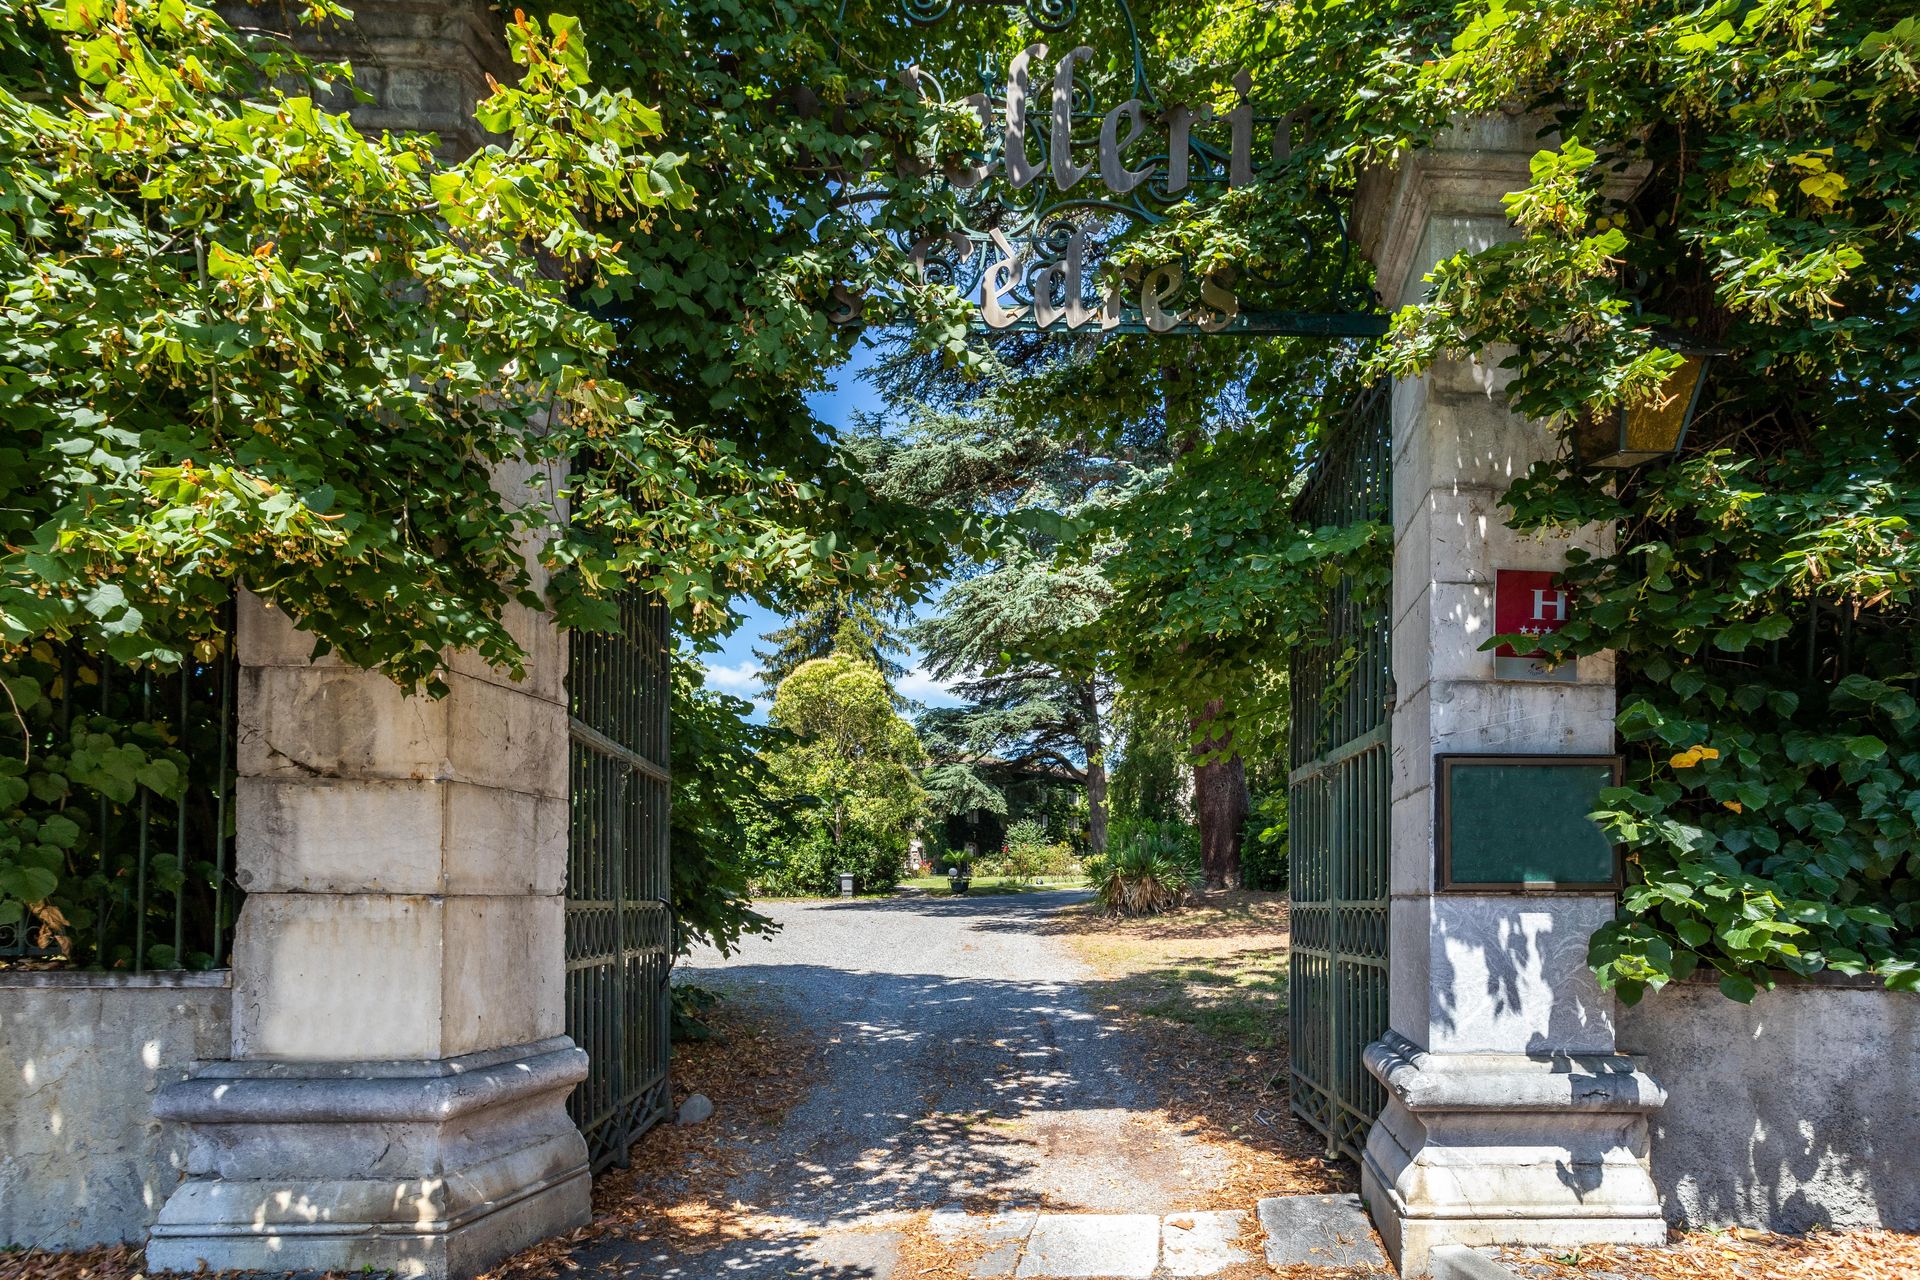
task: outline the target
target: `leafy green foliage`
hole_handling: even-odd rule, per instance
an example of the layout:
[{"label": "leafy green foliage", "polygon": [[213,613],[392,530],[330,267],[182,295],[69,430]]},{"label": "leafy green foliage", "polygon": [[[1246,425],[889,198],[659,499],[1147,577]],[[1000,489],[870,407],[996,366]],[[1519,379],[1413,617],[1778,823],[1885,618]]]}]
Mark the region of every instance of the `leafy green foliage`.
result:
[{"label": "leafy green foliage", "polygon": [[770,896],[838,896],[840,874],[853,874],[857,893],[884,893],[893,890],[902,876],[907,846],[906,837],[900,832],[850,825],[836,841],[831,830],[817,822],[776,827],[765,832],[755,847],[761,864],[755,881],[758,893]]},{"label": "leafy green foliage", "polygon": [[1288,792],[1284,784],[1253,800],[1242,845],[1242,886],[1249,889],[1273,891],[1287,889],[1290,882],[1290,861]]},{"label": "leafy green foliage", "polygon": [[[173,665],[223,646],[220,618],[235,579],[280,605],[327,646],[410,685],[432,681],[448,648],[467,648],[516,671],[523,656],[500,618],[510,600],[535,601],[522,537],[557,565],[556,605],[604,582],[612,563],[642,580],[672,564],[681,590],[727,566],[752,520],[741,495],[754,476],[669,432],[604,371],[611,333],[568,302],[567,287],[620,268],[611,244],[580,219],[585,208],[668,209],[691,198],[669,160],[637,149],[658,126],[655,112],[626,95],[589,91],[575,28],[521,22],[508,31],[525,77],[482,103],[481,116],[507,138],[456,165],[437,159],[430,137],[365,135],[311,97],[338,73],[288,54],[282,41],[245,43],[209,11],[170,0],[33,7],[6,2],[0,47],[0,127],[7,196],[0,208],[0,269],[11,303],[0,316],[0,392],[12,429],[0,459],[0,641],[11,655],[37,639],[73,637],[121,662]],[[552,518],[552,491],[535,485],[521,506],[493,478],[508,460],[533,473],[591,450],[604,461],[577,482],[577,503],[600,513],[604,546],[586,548]],[[557,275],[522,250],[531,241],[568,269]]]},{"label": "leafy green foliage", "polygon": [[[698,198],[685,208],[604,210],[603,231],[622,244],[623,273],[607,277],[588,297],[617,334],[616,372],[680,431],[769,478],[754,494],[754,510],[783,536],[739,546],[739,569],[728,585],[800,606],[844,592],[869,601],[914,588],[945,564],[941,515],[873,494],[836,435],[805,400],[846,357],[860,328],[832,320],[851,304],[855,319],[888,317],[920,347],[950,361],[967,359],[964,305],[952,290],[914,283],[898,237],[949,219],[952,200],[920,165],[897,163],[927,150],[939,116],[901,77],[882,78],[908,44],[884,23],[847,24],[838,0],[569,0],[560,7],[579,13],[599,77],[659,108],[663,141]],[[692,610],[717,628],[730,602],[718,592],[687,595]],[[771,581],[750,571],[770,556],[791,568]]]},{"label": "leafy green foliage", "polygon": [[843,871],[855,871],[864,889],[891,887],[897,880],[905,857],[907,837],[925,812],[926,798],[917,778],[926,758],[912,726],[895,713],[884,677],[876,668],[844,653],[804,663],[779,687],[769,722],[790,737],[765,755],[776,797],[812,806],[814,816],[763,847],[776,868],[761,877],[764,884],[777,884],[781,862],[793,883],[818,885],[821,892]]},{"label": "leafy green foliage", "polygon": [[[1626,999],[1707,965],[1737,999],[1770,982],[1772,970],[1870,972],[1909,987],[1920,952],[1908,760],[1913,626],[1911,534],[1920,338],[1914,209],[1920,206],[1920,22],[1899,3],[1749,0],[1713,4],[1374,0],[1253,10],[1181,6],[1212,58],[1253,67],[1258,97],[1312,120],[1277,182],[1249,189],[1251,202],[1297,208],[1465,118],[1527,108],[1549,121],[1527,185],[1507,198],[1517,237],[1440,263],[1426,299],[1402,310],[1377,367],[1406,376],[1447,355],[1499,353],[1513,406],[1552,425],[1656,398],[1681,357],[1655,339],[1662,331],[1723,350],[1683,461],[1619,477],[1580,476],[1564,463],[1537,468],[1508,495],[1520,527],[1613,525],[1618,549],[1574,566],[1579,621],[1542,648],[1553,654],[1614,652],[1623,692],[1620,731],[1635,764],[1605,814],[1628,848],[1633,872],[1619,923],[1595,936],[1593,963]],[[1197,241],[1236,236],[1251,213],[1222,202],[1182,232]],[[1231,602],[1232,587],[1214,583],[1208,597]]]},{"label": "leafy green foliage", "polygon": [[1020,879],[1044,876],[1063,876],[1077,874],[1082,868],[1069,843],[1050,839],[1045,822],[1031,818],[1023,818],[1009,824],[1003,845],[997,854],[981,857],[973,865],[976,874]]},{"label": "leafy green foliage", "polygon": [[[83,716],[50,713],[54,652],[76,645],[81,669],[124,691],[159,671],[208,665],[229,647],[227,604],[241,581],[351,661],[435,692],[446,653],[463,648],[516,673],[524,657],[506,624],[511,607],[547,605],[570,623],[606,622],[610,598],[632,581],[684,602],[812,558],[810,539],[789,537],[754,507],[764,486],[786,483],[680,431],[608,373],[613,331],[571,303],[569,292],[624,268],[586,216],[683,208],[692,200],[672,154],[641,151],[659,116],[628,94],[592,90],[576,25],[516,20],[506,32],[523,75],[480,104],[481,121],[503,137],[458,164],[442,159],[430,137],[365,134],[318,102],[341,86],[343,70],[297,57],[282,40],[239,36],[210,10],[172,0],[33,6],[0,2],[0,224],[0,399],[10,424],[0,464],[0,660],[30,751],[9,762],[0,823],[0,914],[34,916],[97,964],[126,962],[131,878],[106,833],[133,811],[172,807],[182,772],[161,718],[120,701]],[[204,848],[150,862],[151,891],[206,882]],[[556,476],[568,473],[575,522],[555,520]],[[554,573],[539,593],[528,549]],[[192,963],[169,947],[147,963]]]},{"label": "leafy green foliage", "polygon": [[[18,925],[35,951],[98,967],[130,965],[144,934],[141,962],[152,967],[206,968],[217,962],[209,952],[218,837],[230,833],[233,810],[215,811],[211,796],[221,788],[216,724],[209,718],[180,719],[176,681],[126,677],[112,665],[40,641],[18,660],[3,681],[6,701],[0,714],[0,882],[0,925]],[[177,915],[184,926],[177,946],[172,920]]]},{"label": "leafy green foliage", "polygon": [[[1737,1000],[1772,982],[1771,970],[1870,972],[1903,989],[1920,981],[1920,852],[1913,843],[1913,643],[1914,398],[1920,355],[1913,211],[1920,188],[1915,60],[1920,27],[1903,5],[1758,2],[1642,14],[1580,3],[1554,24],[1494,4],[1470,12],[1449,56],[1429,71],[1436,97],[1468,106],[1529,93],[1556,115],[1564,142],[1535,157],[1532,186],[1508,200],[1524,238],[1438,270],[1434,303],[1402,320],[1401,358],[1508,342],[1514,404],[1546,419],[1654,396],[1679,357],[1649,340],[1657,324],[1725,348],[1686,459],[1606,487],[1561,467],[1539,468],[1510,495],[1521,525],[1599,518],[1619,527],[1618,552],[1576,566],[1582,624],[1562,651],[1617,650],[1623,688],[1621,733],[1636,760],[1627,787],[1609,797],[1606,814],[1635,868],[1619,923],[1594,938],[1596,970],[1627,998],[1708,965]],[[1649,182],[1627,199],[1602,194],[1601,176],[1631,160],[1651,165]]]},{"label": "leafy green foliage", "polygon": [[1222,728],[1233,731],[1239,751],[1265,756],[1278,751],[1287,716],[1286,662],[1299,646],[1320,642],[1320,595],[1325,584],[1342,574],[1361,586],[1383,583],[1390,572],[1391,545],[1384,525],[1370,522],[1316,529],[1298,527],[1286,513],[1301,465],[1257,432],[1224,437],[1189,454],[1166,487],[1142,497],[1114,515],[1128,530],[1126,551],[1105,566],[1114,595],[1101,624],[1116,646],[1119,678],[1155,708],[1196,711],[1217,698],[1223,703]]},{"label": "leafy green foliage", "polygon": [[1183,767],[1190,757],[1191,736],[1185,717],[1141,704],[1130,698],[1122,698],[1115,704],[1113,720],[1121,756],[1112,773],[1111,800],[1114,826],[1144,821],[1163,822],[1191,819]]},{"label": "leafy green foliage", "polygon": [[677,653],[673,660],[671,694],[671,749],[672,801],[670,825],[672,896],[678,953],[684,954],[696,944],[709,945],[728,955],[745,935],[770,936],[778,926],[750,907],[752,874],[749,830],[771,776],[761,755],[774,734],[750,721],[750,703],[703,687],[702,667],[686,653]]},{"label": "leafy green foliage", "polygon": [[1108,914],[1130,916],[1163,914],[1183,906],[1200,882],[1197,844],[1176,834],[1144,829],[1131,832],[1108,853],[1089,865],[1097,899]]},{"label": "leafy green foliage", "polygon": [[1626,690],[1619,724],[1632,761],[1624,787],[1605,793],[1602,817],[1627,848],[1634,871],[1621,920],[1595,937],[1594,958],[1600,974],[1627,998],[1707,965],[1736,999],[1772,982],[1768,971],[1876,973],[1897,989],[1920,986],[1920,800],[1920,717],[1914,702],[1916,570],[1910,529],[1920,514],[1920,493],[1883,468],[1826,454],[1753,459],[1713,450],[1646,477],[1651,492],[1625,502],[1595,486],[1581,492],[1543,473],[1515,488],[1521,518],[1592,515],[1621,521],[1620,553],[1578,562],[1568,575],[1581,599],[1573,624],[1548,647],[1559,654],[1617,649]]}]

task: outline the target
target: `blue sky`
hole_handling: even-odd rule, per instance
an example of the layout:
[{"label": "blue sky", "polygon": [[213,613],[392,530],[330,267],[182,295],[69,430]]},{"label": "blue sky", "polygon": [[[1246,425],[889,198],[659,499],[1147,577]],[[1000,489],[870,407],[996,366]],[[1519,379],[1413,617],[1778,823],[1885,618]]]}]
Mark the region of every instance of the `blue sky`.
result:
[{"label": "blue sky", "polygon": [[[733,695],[754,699],[755,709],[752,719],[763,722],[767,710],[758,676],[759,666],[752,652],[767,633],[780,625],[781,617],[756,605],[747,604],[744,623],[721,641],[721,651],[703,657],[708,686]],[[877,353],[865,343],[857,347],[850,362],[835,372],[830,387],[807,397],[810,405],[822,420],[837,427],[849,426],[856,411],[876,411],[883,407],[881,399],[864,374]],[[953,706],[959,703],[922,669],[917,651],[904,659],[910,669],[899,685],[901,693],[928,706]]]}]

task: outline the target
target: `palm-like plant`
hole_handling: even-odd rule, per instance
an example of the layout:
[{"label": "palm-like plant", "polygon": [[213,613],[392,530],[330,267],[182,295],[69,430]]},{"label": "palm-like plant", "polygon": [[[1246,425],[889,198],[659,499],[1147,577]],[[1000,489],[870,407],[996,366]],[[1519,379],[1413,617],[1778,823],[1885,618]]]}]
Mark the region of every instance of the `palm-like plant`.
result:
[{"label": "palm-like plant", "polygon": [[1095,872],[1096,896],[1108,914],[1131,916],[1161,914],[1185,904],[1199,876],[1187,852],[1178,841],[1156,833],[1143,832],[1101,860]]}]

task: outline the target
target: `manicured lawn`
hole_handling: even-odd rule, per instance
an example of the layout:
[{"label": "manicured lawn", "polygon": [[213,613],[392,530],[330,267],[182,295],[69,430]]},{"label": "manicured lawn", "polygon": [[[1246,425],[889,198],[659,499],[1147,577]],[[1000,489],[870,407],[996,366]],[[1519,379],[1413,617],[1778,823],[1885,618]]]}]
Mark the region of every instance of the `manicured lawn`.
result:
[{"label": "manicured lawn", "polygon": [[[972,880],[967,896],[1030,892],[1085,887],[1089,882],[1082,876],[1022,878],[1007,877],[977,877]],[[900,882],[901,888],[911,888],[943,893],[949,890],[949,882],[946,876],[923,876],[904,879]]]}]

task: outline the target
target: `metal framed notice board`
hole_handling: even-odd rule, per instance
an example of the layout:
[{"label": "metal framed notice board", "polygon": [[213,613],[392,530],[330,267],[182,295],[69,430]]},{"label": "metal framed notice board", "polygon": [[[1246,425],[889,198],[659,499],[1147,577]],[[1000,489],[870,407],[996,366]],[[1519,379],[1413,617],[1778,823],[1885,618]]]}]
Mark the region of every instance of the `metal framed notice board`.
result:
[{"label": "metal framed notice board", "polygon": [[1608,892],[1619,889],[1622,871],[1620,852],[1590,815],[1599,807],[1599,791],[1620,784],[1621,759],[1613,755],[1436,755],[1438,891],[1476,893],[1581,891]]}]

